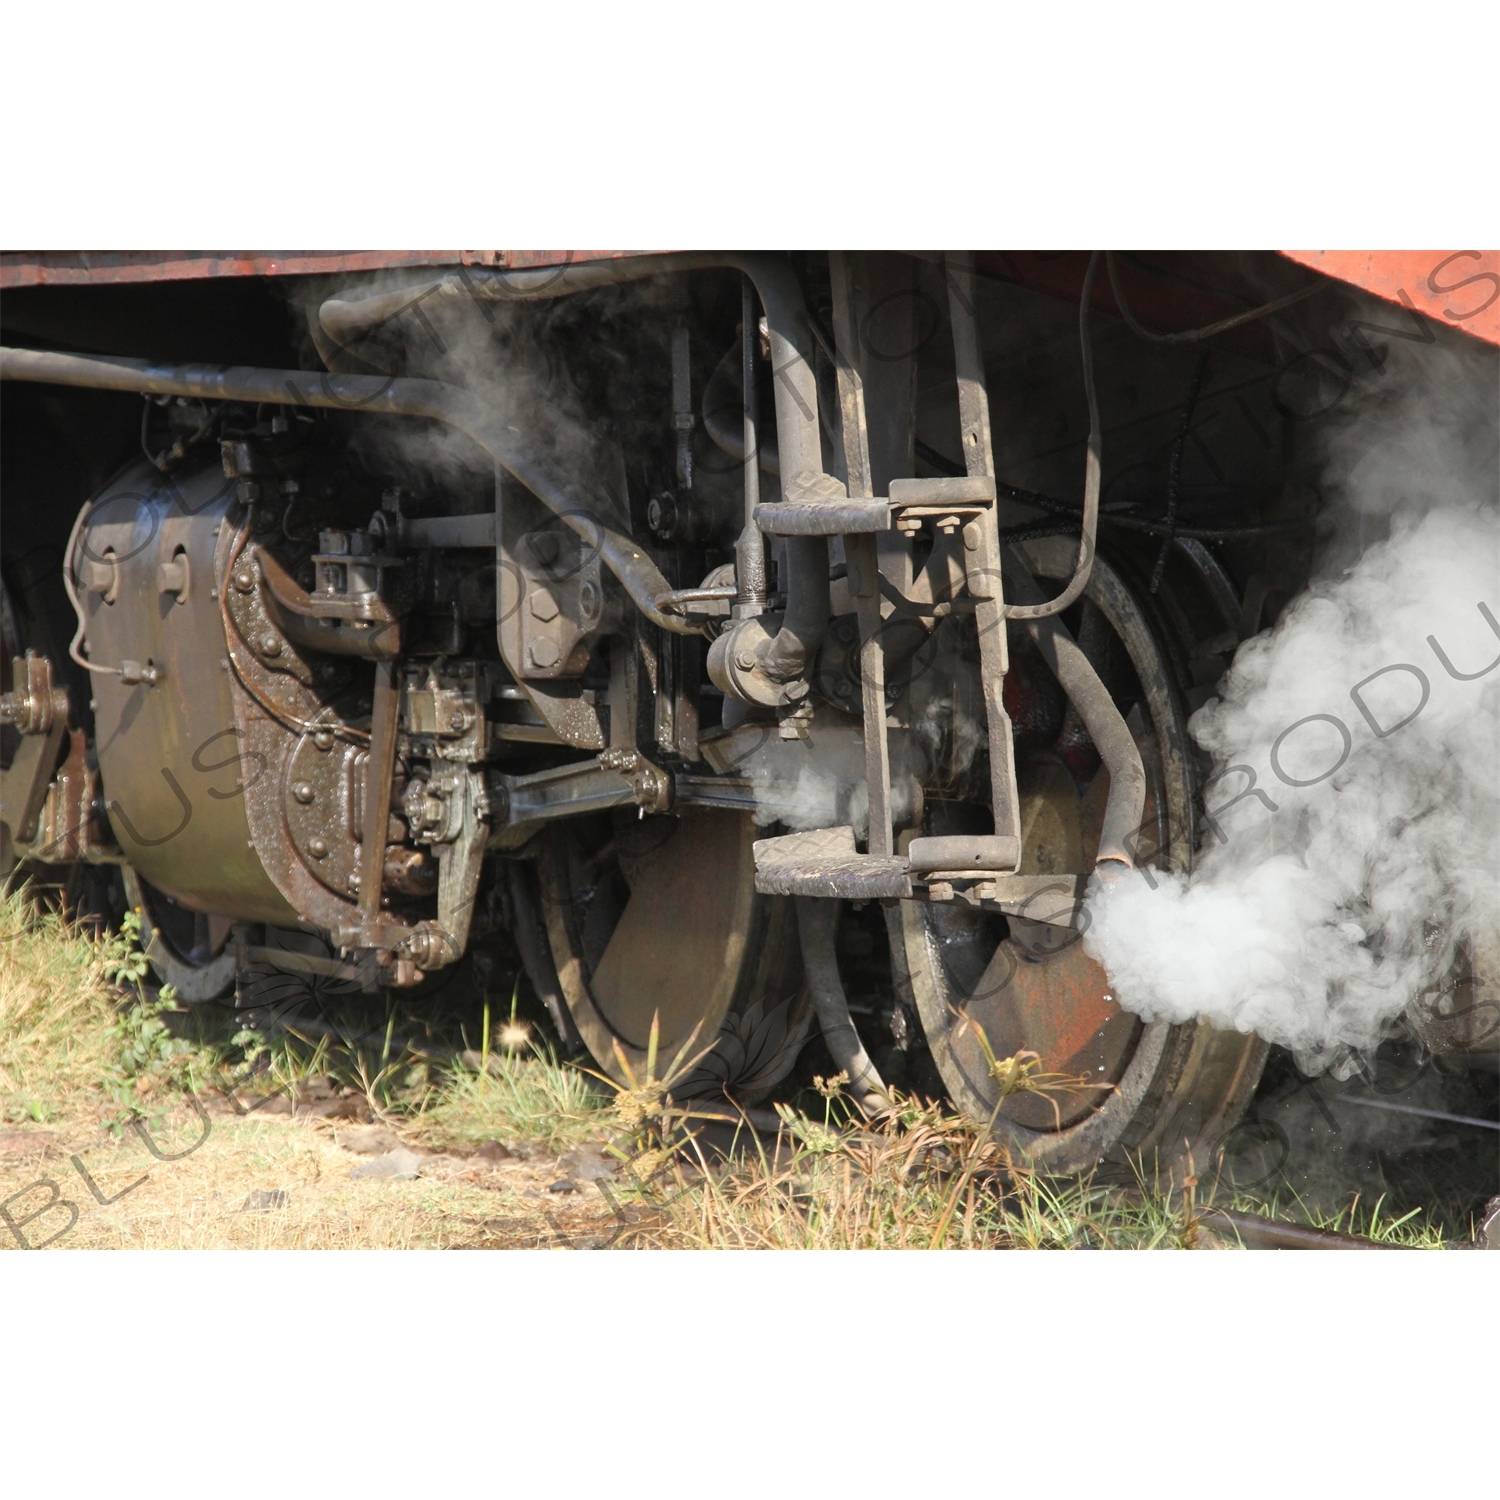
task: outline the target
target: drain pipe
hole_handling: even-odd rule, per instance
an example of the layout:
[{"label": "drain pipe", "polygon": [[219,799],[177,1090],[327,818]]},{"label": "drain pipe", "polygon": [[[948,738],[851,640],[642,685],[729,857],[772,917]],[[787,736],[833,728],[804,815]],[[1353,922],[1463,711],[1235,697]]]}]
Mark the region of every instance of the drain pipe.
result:
[{"label": "drain pipe", "polygon": [[862,1045],[851,1016],[839,972],[835,949],[835,935],[841,903],[837,899],[798,897],[796,903],[804,967],[811,1000],[836,1068],[849,1075],[849,1091],[867,1115],[890,1106],[889,1091]]},{"label": "drain pipe", "polygon": [[[1058,615],[1024,617],[1020,620],[1079,715],[1110,776],[1095,866],[1112,865],[1134,868],[1132,850],[1138,840],[1145,799],[1145,774],[1139,750],[1110,693]],[[1009,553],[1004,560],[1004,582],[1008,597],[1025,606],[1044,603],[1045,596],[1029,572]]]}]

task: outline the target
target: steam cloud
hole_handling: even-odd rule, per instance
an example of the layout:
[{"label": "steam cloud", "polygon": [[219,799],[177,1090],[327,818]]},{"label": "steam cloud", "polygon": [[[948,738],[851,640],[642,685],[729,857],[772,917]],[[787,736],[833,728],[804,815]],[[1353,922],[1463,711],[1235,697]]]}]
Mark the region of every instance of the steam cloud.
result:
[{"label": "steam cloud", "polygon": [[1325,485],[1336,502],[1334,541],[1320,575],[1270,631],[1242,645],[1216,699],[1195,714],[1189,729],[1216,762],[1206,801],[1212,820],[1192,875],[1136,872],[1091,892],[1085,949],[1104,965],[1125,1006],[1147,1018],[1183,1022],[1196,1016],[1289,1046],[1305,1070],[1347,1074],[1409,1004],[1443,990],[1460,941],[1490,946],[1500,934],[1500,501],[1496,491],[1496,384],[1492,354],[1424,350],[1421,371],[1395,371],[1325,439]]}]

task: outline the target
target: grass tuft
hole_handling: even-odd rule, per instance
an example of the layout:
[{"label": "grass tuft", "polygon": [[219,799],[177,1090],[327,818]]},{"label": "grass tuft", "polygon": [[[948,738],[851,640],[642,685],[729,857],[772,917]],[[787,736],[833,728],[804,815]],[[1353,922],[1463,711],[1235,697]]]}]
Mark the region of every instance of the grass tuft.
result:
[{"label": "grass tuft", "polygon": [[470,1145],[492,1140],[531,1142],[559,1152],[600,1134],[608,1122],[608,1103],[580,1069],[560,1063],[546,1046],[532,1042],[525,1052],[491,1053],[475,1068],[459,1057],[408,1119],[407,1123],[437,1148]]},{"label": "grass tuft", "polygon": [[119,1054],[114,1034],[116,995],[106,975],[121,955],[106,942],[98,943],[60,913],[37,906],[23,886],[0,887],[0,1112],[6,1122],[44,1122],[96,1105],[104,1079],[112,1075]]}]

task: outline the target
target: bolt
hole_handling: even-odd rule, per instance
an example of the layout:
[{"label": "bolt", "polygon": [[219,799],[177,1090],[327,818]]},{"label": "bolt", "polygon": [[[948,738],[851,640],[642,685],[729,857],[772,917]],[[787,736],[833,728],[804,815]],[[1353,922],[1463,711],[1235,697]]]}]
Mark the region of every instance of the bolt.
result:
[{"label": "bolt", "polygon": [[756,664],[754,654],[748,650],[743,650],[736,654],[735,663],[740,670],[747,671],[753,670]]},{"label": "bolt", "polygon": [[321,859],[327,856],[328,850],[327,842],[322,837],[315,837],[309,843],[309,852],[316,858]]},{"label": "bolt", "polygon": [[261,654],[268,657],[274,657],[280,655],[282,648],[282,644],[278,636],[268,632],[260,637],[258,644]]},{"label": "bolt", "polygon": [[314,790],[310,783],[303,781],[294,784],[292,788],[293,794],[297,801],[303,804],[310,804],[314,798]]},{"label": "bolt", "polygon": [[528,654],[532,665],[539,668],[550,668],[556,665],[560,657],[559,647],[556,642],[546,638],[531,642]]},{"label": "bolt", "polygon": [[465,715],[461,712],[454,712],[449,719],[449,728],[455,732],[461,732],[465,727]]},{"label": "bolt", "polygon": [[540,621],[549,622],[557,617],[559,610],[556,600],[548,589],[538,588],[529,596],[529,602],[532,613]]}]

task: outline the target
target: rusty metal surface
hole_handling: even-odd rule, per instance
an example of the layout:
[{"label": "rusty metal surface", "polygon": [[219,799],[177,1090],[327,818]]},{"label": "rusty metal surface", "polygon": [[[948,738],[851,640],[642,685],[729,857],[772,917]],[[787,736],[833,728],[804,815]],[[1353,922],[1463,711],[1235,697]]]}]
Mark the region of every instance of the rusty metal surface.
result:
[{"label": "rusty metal surface", "polygon": [[1195,1215],[1198,1224],[1226,1240],[1236,1238],[1244,1249],[1259,1250],[1393,1250],[1403,1247],[1380,1243],[1368,1238],[1275,1221],[1259,1216],[1217,1208],[1208,1208]]},{"label": "rusty metal surface", "polygon": [[[755,895],[751,850],[756,830],[750,814],[701,809],[679,817],[637,819],[628,812],[616,813],[612,836],[599,847],[589,847],[596,835],[581,827],[560,827],[549,836],[539,867],[543,911],[560,986],[579,1031],[600,1065],[619,1075],[613,1047],[618,1040],[633,1068],[642,1069],[653,1015],[661,1014],[662,1068],[698,1025],[700,1047],[707,1047],[726,1028],[737,1035],[743,1022],[781,1027],[789,1037],[806,1013],[791,903]],[[773,1083],[774,1068],[760,1075],[755,1093]],[[794,1050],[784,1060],[783,1072],[793,1063]]]},{"label": "rusty metal surface", "polygon": [[[293,926],[297,913],[268,877],[251,845],[246,803],[264,788],[272,761],[237,719],[215,586],[214,554],[232,494],[221,474],[206,469],[169,489],[144,461],[96,502],[81,533],[77,562],[113,556],[120,583],[114,604],[97,592],[82,592],[88,654],[96,666],[113,667],[128,659],[158,667],[162,677],[154,686],[100,673],[93,676],[97,752],[111,826],[126,858],[152,884],[189,909]],[[158,591],[158,567],[185,551],[196,585],[182,598]]]},{"label": "rusty metal surface", "polygon": [[[996,1057],[1024,1048],[1040,1053],[1046,1070],[1079,1074],[1113,1088],[1057,1097],[1058,1114],[1045,1098],[1023,1095],[1006,1100],[997,1127],[1018,1153],[1051,1170],[1081,1170],[1116,1148],[1180,1151],[1183,1137],[1196,1141],[1237,1116],[1249,1098],[1266,1052],[1259,1040],[1201,1025],[1144,1024],[1118,1007],[1105,973],[1086,955],[1073,932],[950,903],[923,905],[906,901],[889,917],[898,991],[916,1006],[941,1073],[956,1104],[976,1118],[987,1119],[997,1100],[974,1026],[981,1025]],[[1121,577],[1100,558],[1086,595],[1128,651],[1153,719],[1135,712],[1128,721],[1143,756],[1149,793],[1143,815],[1142,864],[1162,846],[1172,867],[1186,867],[1193,851],[1189,768],[1173,747],[1185,734],[1162,652]],[[1032,754],[1019,769],[1027,873],[1047,874],[1087,868],[1098,840],[1109,777],[1101,769],[1081,796],[1063,765]],[[1066,577],[1071,570],[1073,542],[1029,544],[1028,563],[1043,577]]]},{"label": "rusty metal surface", "polygon": [[[963,1018],[950,1032],[951,1056],[979,1095],[991,1092],[978,1027],[997,1058],[1028,1050],[1040,1055],[1046,1070],[1084,1076],[1095,1089],[1050,1101],[1037,1095],[1017,1094],[1002,1108],[1005,1117],[1036,1131],[1067,1127],[1093,1112],[1130,1063],[1142,1027],[1115,1003],[1106,974],[1083,950],[1076,931],[1016,916],[1007,919],[1005,939],[996,941],[1000,926],[984,913],[934,906],[927,917],[938,933],[950,982],[970,987],[962,1003]],[[1101,769],[1090,788],[1080,794],[1058,761],[1034,759],[1020,768],[1020,821],[1023,849],[1022,874],[1039,875],[1091,868],[1097,842],[1100,806],[1109,775]],[[979,975],[967,970],[992,950]],[[1148,805],[1146,819],[1154,821],[1155,805]]]},{"label": "rusty metal surface", "polygon": [[0,290],[31,286],[109,285],[188,280],[316,275],[346,275],[407,268],[470,266],[509,270],[537,269],[665,252],[635,251],[501,251],[495,250],[253,251],[58,251],[16,251],[0,254]]},{"label": "rusty metal surface", "polygon": [[20,731],[20,742],[9,766],[0,772],[0,815],[18,843],[31,841],[36,834],[48,795],[50,779],[68,726],[69,704],[67,691],[53,686],[53,667],[49,659],[29,651],[12,659],[13,687],[3,698],[4,721]]},{"label": "rusty metal surface", "polygon": [[47,788],[33,839],[24,850],[26,857],[49,863],[97,862],[112,851],[95,814],[100,785],[97,772],[88,764],[86,735],[81,729],[69,729],[69,751]]},{"label": "rusty metal surface", "polygon": [[[608,1058],[614,1037],[636,1052],[645,1051],[653,1014],[660,1013],[662,1046],[670,1052],[680,1046],[700,1019],[714,1030],[727,1010],[743,963],[754,894],[753,881],[745,878],[754,826],[748,817],[704,812],[664,826],[658,823],[621,848],[619,864],[629,894],[600,952],[560,952],[554,935],[554,956],[577,1023],[596,1056]],[[550,912],[556,911],[559,883],[571,891],[579,888],[568,866],[555,864],[542,890]],[[677,941],[662,942],[669,932]]]}]

